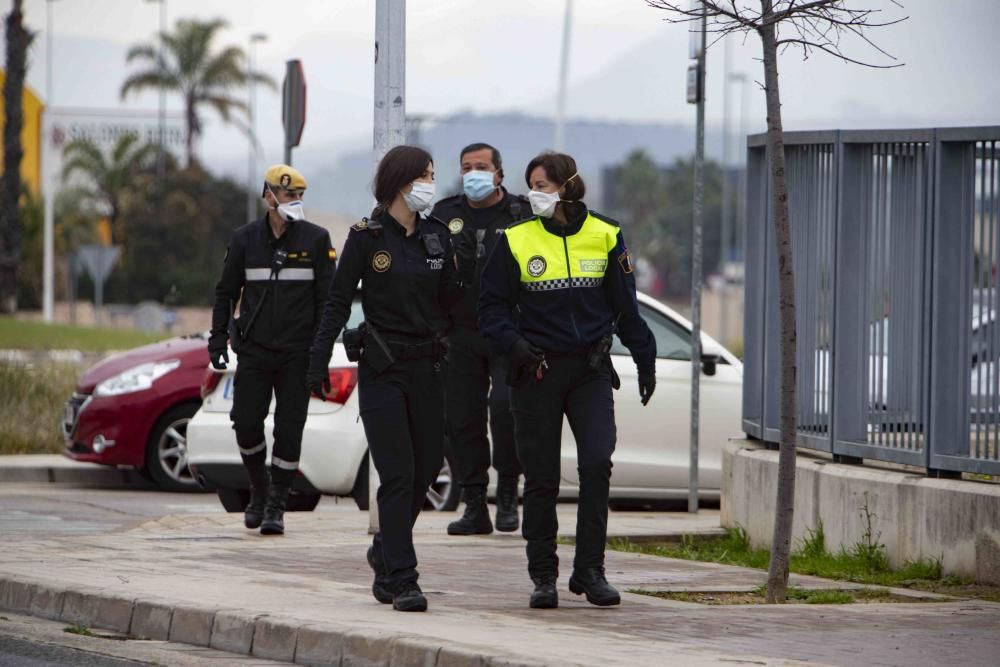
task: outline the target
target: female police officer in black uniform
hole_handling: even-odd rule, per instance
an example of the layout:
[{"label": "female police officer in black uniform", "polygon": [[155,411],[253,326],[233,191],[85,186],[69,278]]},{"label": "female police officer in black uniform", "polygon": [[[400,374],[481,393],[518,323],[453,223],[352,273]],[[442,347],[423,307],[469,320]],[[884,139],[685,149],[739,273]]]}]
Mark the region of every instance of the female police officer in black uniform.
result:
[{"label": "female police officer in black uniform", "polygon": [[[368,552],[368,561],[375,572],[373,596],[401,611],[426,611],[427,603],[418,585],[417,563],[411,530],[424,502],[426,491],[440,469],[444,450],[442,339],[448,322],[447,309],[457,294],[453,286],[455,267],[447,228],[443,224],[420,213],[429,210],[434,193],[432,156],[420,148],[399,145],[388,152],[379,164],[375,180],[376,207],[371,217],[354,225],[349,232],[311,350],[307,382],[311,391],[320,395],[329,390],[327,370],[333,342],[348,319],[353,296],[361,280],[365,322],[362,326],[359,378],[360,412],[373,461],[382,481],[377,493],[380,530]],[[345,344],[351,357],[353,330],[345,333]]]},{"label": "female police officer in black uniform", "polygon": [[620,596],[604,577],[604,562],[611,461],[616,439],[612,387],[618,383],[608,354],[613,330],[631,352],[638,368],[640,399],[645,406],[655,387],[656,341],[638,310],[632,264],[617,222],[589,211],[581,200],[586,190],[571,156],[557,153],[545,153],[531,160],[524,174],[530,190],[528,197],[536,217],[508,227],[497,244],[482,275],[479,312],[481,332],[500,350],[508,354],[511,362],[511,401],[518,455],[525,473],[523,535],[527,542],[529,573],[536,586],[529,603],[532,608],[551,608],[559,605],[555,584],[558,574],[556,501],[559,489],[561,429],[565,413],[576,439],[580,482],[574,566],[568,588],[577,595],[585,592],[588,602],[603,606],[620,604]]}]

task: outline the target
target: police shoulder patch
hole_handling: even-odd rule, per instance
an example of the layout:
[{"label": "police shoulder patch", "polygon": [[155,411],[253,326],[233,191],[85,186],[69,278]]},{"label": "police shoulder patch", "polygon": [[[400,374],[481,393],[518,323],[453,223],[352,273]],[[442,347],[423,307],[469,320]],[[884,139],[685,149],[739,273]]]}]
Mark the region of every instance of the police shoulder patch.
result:
[{"label": "police shoulder patch", "polygon": [[597,212],[590,210],[590,215],[606,223],[616,227],[620,227],[621,226],[619,222],[615,220]]},{"label": "police shoulder patch", "polygon": [[336,250],[332,247],[328,249],[328,258],[332,260],[336,260],[337,257]]},{"label": "police shoulder patch", "polygon": [[618,257],[618,262],[623,272],[627,274],[633,273],[634,268],[630,253],[628,250],[624,250]]}]

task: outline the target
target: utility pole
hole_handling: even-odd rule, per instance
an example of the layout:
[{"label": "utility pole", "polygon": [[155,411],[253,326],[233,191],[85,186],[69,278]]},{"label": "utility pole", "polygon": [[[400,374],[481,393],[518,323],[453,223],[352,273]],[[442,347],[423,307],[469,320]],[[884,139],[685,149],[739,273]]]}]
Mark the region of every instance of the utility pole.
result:
[{"label": "utility pole", "polygon": [[572,22],[572,0],[566,0],[559,77],[557,93],[555,127],[553,147],[555,151],[565,152],[565,121],[569,56]]},{"label": "utility pole", "polygon": [[161,78],[159,89],[158,114],[158,142],[157,167],[157,191],[162,214],[162,205],[164,200],[165,178],[165,136],[166,114],[166,90],[162,78],[165,69],[164,65],[165,49],[164,35],[166,30],[167,16],[167,0],[146,0],[159,4],[159,21],[158,62]]},{"label": "utility pole", "polygon": [[53,41],[54,21],[53,0],[47,0],[46,27],[46,85],[43,136],[42,174],[44,197],[43,232],[43,321],[50,323],[54,320],[54,180],[52,172],[52,149],[50,145],[52,132],[53,90]]},{"label": "utility pole", "polygon": [[[406,118],[405,111],[405,40],[406,0],[376,0],[374,92],[374,127],[373,146],[376,165],[391,148],[405,143]],[[377,492],[379,480],[373,461],[369,454],[369,533],[373,534],[379,530],[377,507]]]},{"label": "utility pole", "polygon": [[260,195],[255,189],[255,184],[261,180],[257,172],[257,153],[258,143],[256,127],[256,96],[255,83],[253,76],[256,64],[256,44],[267,40],[267,36],[262,33],[252,33],[249,40],[247,67],[248,108],[249,139],[248,158],[247,213],[247,223],[256,221],[257,201]]},{"label": "utility pole", "polygon": [[697,106],[696,147],[694,175],[692,274],[692,325],[690,453],[688,512],[698,513],[698,488],[700,397],[701,351],[701,332],[702,244],[704,173],[704,142],[706,66],[705,59],[707,20],[703,5],[702,10],[698,43],[696,51],[696,102]]}]

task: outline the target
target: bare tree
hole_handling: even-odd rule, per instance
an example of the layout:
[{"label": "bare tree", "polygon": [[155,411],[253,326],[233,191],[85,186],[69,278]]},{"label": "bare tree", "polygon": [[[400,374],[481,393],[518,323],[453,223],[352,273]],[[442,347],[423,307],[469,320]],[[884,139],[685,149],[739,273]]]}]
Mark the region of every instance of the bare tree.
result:
[{"label": "bare tree", "polygon": [[[767,148],[771,180],[773,220],[778,254],[781,372],[779,469],[774,526],[766,598],[768,603],[783,602],[786,594],[791,546],[796,460],[796,335],[793,260],[778,70],[778,55],[790,48],[799,51],[805,60],[817,50],[851,63],[878,68],[902,66],[895,63],[879,64],[860,61],[845,55],[842,46],[852,39],[873,50],[881,57],[895,60],[867,37],[866,31],[871,28],[888,26],[906,19],[880,20],[881,9],[850,7],[865,1],[839,0],[704,0],[685,9],[676,1],[646,0],[649,6],[669,12],[669,23],[689,23],[707,16],[708,30],[717,40],[733,33],[756,33],[761,41],[767,116]],[[888,0],[900,8],[896,0]]]},{"label": "bare tree", "polygon": [[21,234],[19,212],[19,202],[22,189],[20,167],[23,156],[21,136],[24,121],[22,104],[28,47],[33,36],[23,25],[23,0],[14,0],[12,10],[6,19],[6,76],[3,87],[3,97],[5,112],[3,132],[3,173],[0,179],[0,282],[0,312],[13,313],[17,308],[17,274],[19,259]]}]

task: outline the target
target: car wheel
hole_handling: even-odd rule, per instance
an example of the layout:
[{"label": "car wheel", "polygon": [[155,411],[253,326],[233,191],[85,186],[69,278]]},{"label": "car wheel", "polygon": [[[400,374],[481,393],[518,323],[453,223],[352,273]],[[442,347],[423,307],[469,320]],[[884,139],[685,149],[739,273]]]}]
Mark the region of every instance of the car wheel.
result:
[{"label": "car wheel", "polygon": [[442,465],[437,477],[428,489],[425,506],[436,511],[454,511],[458,506],[460,500],[461,490],[455,478],[455,462],[450,452],[446,447],[445,455]]},{"label": "car wheel", "polygon": [[164,413],[156,423],[147,442],[145,453],[145,470],[151,479],[162,489],[168,491],[201,491],[200,486],[188,466],[187,443],[186,435],[188,423],[201,406],[197,403],[185,403],[174,407]]},{"label": "car wheel", "polygon": [[243,513],[249,501],[250,493],[249,489],[237,489],[226,487],[219,487],[216,491],[218,498],[226,511],[232,513]]}]

